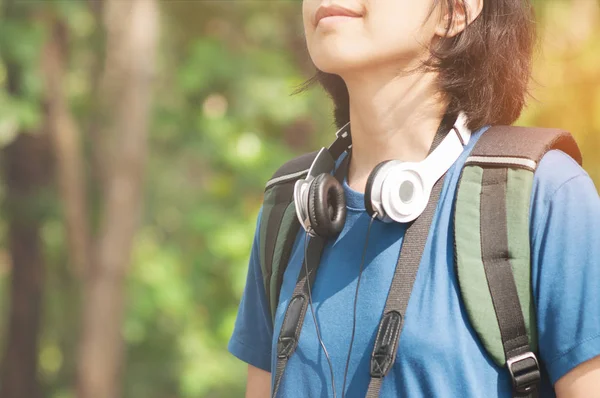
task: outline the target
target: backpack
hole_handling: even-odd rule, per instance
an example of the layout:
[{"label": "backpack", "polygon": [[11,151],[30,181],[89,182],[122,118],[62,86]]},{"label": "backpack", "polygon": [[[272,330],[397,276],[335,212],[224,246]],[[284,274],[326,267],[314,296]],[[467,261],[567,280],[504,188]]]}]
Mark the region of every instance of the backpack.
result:
[{"label": "backpack", "polygon": [[[562,150],[581,165],[582,155],[572,135],[564,130],[507,126],[493,126],[482,134],[465,163],[459,179],[454,206],[455,264],[461,297],[471,323],[482,345],[492,360],[500,367],[506,367],[510,375],[514,397],[535,397],[541,376],[537,357],[537,332],[531,284],[529,214],[534,173],[540,160],[550,149]],[[259,229],[259,253],[265,291],[273,322],[284,275],[296,237],[301,228],[296,216],[293,194],[295,181],[306,176],[317,152],[312,152],[293,159],[278,169],[267,183],[265,189],[262,217]],[[306,310],[294,295],[288,307],[277,344],[277,367],[275,377],[275,394],[288,359],[295,349]],[[395,360],[397,346],[393,347],[393,357],[389,350],[389,341],[385,342],[382,353],[378,334],[371,362],[371,377],[383,378]],[[379,329],[397,321],[384,317]],[[383,368],[380,356],[385,356]],[[314,281],[315,273],[307,278]]]}]

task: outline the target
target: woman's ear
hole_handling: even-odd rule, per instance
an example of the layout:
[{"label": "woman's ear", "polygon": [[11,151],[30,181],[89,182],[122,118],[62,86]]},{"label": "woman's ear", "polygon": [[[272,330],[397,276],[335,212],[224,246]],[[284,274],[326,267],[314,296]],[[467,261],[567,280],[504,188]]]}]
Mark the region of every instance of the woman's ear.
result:
[{"label": "woman's ear", "polygon": [[[437,36],[444,37],[454,37],[460,33],[481,14],[483,8],[484,0],[452,0],[454,6],[452,10],[447,7],[446,4],[442,4],[442,17],[436,28],[435,33]],[[450,27],[448,25],[452,23]]]}]

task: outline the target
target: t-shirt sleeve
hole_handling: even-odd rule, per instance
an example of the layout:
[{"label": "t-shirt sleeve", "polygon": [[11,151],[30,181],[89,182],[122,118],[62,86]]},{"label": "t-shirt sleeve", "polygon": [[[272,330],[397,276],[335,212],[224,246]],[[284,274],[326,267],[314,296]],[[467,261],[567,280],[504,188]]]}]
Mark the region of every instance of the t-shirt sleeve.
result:
[{"label": "t-shirt sleeve", "polygon": [[270,317],[270,313],[265,294],[259,256],[259,241],[260,221],[262,213],[262,208],[259,213],[256,230],[251,252],[245,288],[240,303],[233,333],[229,342],[228,349],[234,356],[251,365],[269,372],[271,371],[271,346],[273,331]]},{"label": "t-shirt sleeve", "polygon": [[558,151],[550,151],[541,161],[535,177],[532,204],[532,280],[537,319],[540,356],[553,384],[568,372],[581,363],[600,355],[600,200],[597,190],[588,174],[568,156]]}]

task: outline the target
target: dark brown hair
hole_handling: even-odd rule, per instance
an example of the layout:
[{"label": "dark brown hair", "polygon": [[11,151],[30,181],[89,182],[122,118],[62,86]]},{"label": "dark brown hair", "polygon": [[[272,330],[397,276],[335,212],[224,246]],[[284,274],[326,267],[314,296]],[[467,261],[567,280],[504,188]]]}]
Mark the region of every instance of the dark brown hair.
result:
[{"label": "dark brown hair", "polygon": [[[438,84],[440,89],[447,97],[449,103],[447,113],[457,114],[462,109],[469,120],[469,128],[474,130],[485,125],[512,124],[519,116],[524,106],[531,72],[531,60],[535,42],[535,24],[533,10],[529,0],[484,0],[482,12],[464,31],[454,37],[441,39],[434,48],[430,48],[431,56],[421,67],[439,72]],[[316,74],[302,85],[297,92],[303,91],[316,83],[320,83],[334,102],[334,118],[338,128],[344,125],[349,119],[349,96],[345,83],[340,76],[317,70]],[[438,0],[434,0],[434,8],[442,1],[443,5],[453,17],[457,2],[466,10],[465,0]],[[448,24],[448,31],[453,21]]]}]

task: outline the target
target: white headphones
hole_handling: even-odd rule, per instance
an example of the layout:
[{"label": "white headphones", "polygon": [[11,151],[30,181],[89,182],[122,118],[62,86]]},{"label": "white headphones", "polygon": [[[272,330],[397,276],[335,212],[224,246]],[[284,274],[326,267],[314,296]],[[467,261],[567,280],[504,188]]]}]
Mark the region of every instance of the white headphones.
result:
[{"label": "white headphones", "polygon": [[[433,186],[453,164],[463,151],[464,147],[470,140],[471,132],[467,126],[466,116],[462,111],[458,116],[454,125],[436,149],[421,162],[404,162],[397,160],[388,160],[377,165],[368,177],[365,189],[365,207],[369,215],[385,222],[398,222],[405,223],[415,220],[424,210],[429,200]],[[348,123],[337,132],[338,140],[328,149],[323,147],[313,162],[306,178],[297,181],[294,189],[294,198],[298,219],[305,230],[312,236],[331,237],[340,232],[344,225],[346,209],[342,185],[330,174],[335,166],[335,162],[343,152],[338,150],[342,145],[336,145],[337,141],[344,140],[344,150],[348,150],[351,146]]]}]

